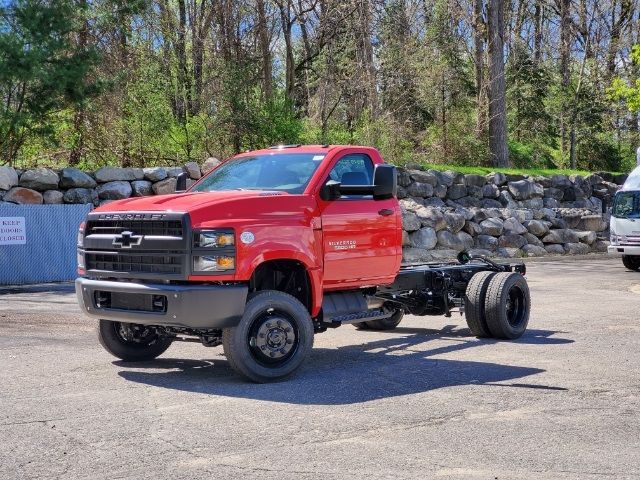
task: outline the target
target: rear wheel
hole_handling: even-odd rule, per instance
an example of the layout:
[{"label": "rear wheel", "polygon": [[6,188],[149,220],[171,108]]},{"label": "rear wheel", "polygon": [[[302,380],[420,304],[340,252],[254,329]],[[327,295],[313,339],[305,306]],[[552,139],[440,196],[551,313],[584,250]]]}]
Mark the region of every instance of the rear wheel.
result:
[{"label": "rear wheel", "polygon": [[627,269],[637,271],[640,269],[640,256],[634,256],[624,255],[623,254],[622,259],[623,264]]},{"label": "rear wheel", "polygon": [[465,316],[467,324],[472,334],[477,337],[490,337],[491,333],[487,325],[485,310],[486,296],[490,281],[496,273],[489,271],[482,271],[473,275],[467,286],[465,297]]},{"label": "rear wheel", "polygon": [[485,312],[487,325],[492,337],[502,339],[512,339],[519,338],[526,330],[529,319],[531,300],[528,286],[524,277],[520,273],[505,272],[495,274],[490,280],[486,295]]},{"label": "rear wheel", "polygon": [[312,320],[305,306],[293,296],[279,291],[265,290],[252,295],[247,302],[243,316],[237,327],[223,329],[223,348],[230,365],[237,373],[253,381],[261,383],[282,379],[295,371],[302,363],[312,349],[314,332]]},{"label": "rear wheel", "polygon": [[98,327],[98,338],[101,345],[111,354],[125,361],[143,361],[152,360],[166,351],[172,343],[172,339],[167,337],[162,337],[156,334],[154,330],[146,326],[142,325],[104,320],[100,320]]}]

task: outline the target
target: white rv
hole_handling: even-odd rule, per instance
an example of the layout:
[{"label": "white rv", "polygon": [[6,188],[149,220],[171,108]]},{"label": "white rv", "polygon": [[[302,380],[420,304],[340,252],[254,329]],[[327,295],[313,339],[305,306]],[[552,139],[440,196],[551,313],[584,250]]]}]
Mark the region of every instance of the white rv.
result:
[{"label": "white rv", "polygon": [[631,172],[623,187],[615,194],[610,222],[610,245],[608,249],[608,254],[621,255],[624,266],[631,270],[640,270],[640,165]]}]

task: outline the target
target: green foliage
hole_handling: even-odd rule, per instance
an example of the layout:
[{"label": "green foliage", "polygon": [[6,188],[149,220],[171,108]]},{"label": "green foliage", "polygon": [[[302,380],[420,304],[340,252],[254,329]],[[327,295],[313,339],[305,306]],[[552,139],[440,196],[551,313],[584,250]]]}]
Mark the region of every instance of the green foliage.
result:
[{"label": "green foliage", "polygon": [[98,55],[94,49],[79,46],[72,41],[73,33],[80,30],[86,11],[71,0],[62,0],[50,3],[33,0],[19,0],[0,8],[0,96],[3,100],[3,107],[0,111],[0,154],[4,160],[13,161],[30,136],[38,136],[43,144],[52,138],[57,128],[55,114],[68,106],[82,104],[101,90],[101,82],[91,78],[91,74],[98,61]]},{"label": "green foliage", "polygon": [[[615,101],[621,101],[625,103],[630,111],[636,113],[640,112],[640,78],[638,78],[628,84],[621,77],[616,77],[613,81],[611,87],[608,89],[608,93],[611,99]],[[635,45],[632,50],[631,59],[636,66],[640,67],[640,45]]]}]

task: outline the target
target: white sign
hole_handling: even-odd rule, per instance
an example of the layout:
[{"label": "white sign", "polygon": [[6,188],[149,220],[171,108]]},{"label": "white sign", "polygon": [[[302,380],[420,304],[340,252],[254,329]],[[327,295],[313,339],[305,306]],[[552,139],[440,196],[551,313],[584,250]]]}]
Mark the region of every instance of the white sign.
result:
[{"label": "white sign", "polygon": [[25,217],[0,217],[0,245],[13,245],[26,244],[26,236]]}]

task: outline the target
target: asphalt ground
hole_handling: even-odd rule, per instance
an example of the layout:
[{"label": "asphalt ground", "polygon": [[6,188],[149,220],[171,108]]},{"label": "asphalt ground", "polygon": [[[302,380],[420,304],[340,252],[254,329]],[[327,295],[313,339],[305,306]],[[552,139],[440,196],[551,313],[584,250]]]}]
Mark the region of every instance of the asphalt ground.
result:
[{"label": "asphalt ground", "polygon": [[364,332],[348,326],[317,335],[313,354],[294,378],[275,384],[260,385],[243,382],[229,367],[220,348],[205,348],[198,344],[175,344],[155,362],[128,364],[112,358],[97,344],[94,322],[81,316],[69,284],[0,289],[0,479],[60,478],[65,479],[225,479],[229,478],[282,479],[416,478],[541,479],[640,478],[640,273],[625,271],[619,259],[598,257],[576,261],[558,260],[528,264],[533,310],[528,332],[518,341],[501,342],[471,338],[462,317],[407,317],[393,333]]}]

